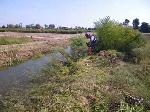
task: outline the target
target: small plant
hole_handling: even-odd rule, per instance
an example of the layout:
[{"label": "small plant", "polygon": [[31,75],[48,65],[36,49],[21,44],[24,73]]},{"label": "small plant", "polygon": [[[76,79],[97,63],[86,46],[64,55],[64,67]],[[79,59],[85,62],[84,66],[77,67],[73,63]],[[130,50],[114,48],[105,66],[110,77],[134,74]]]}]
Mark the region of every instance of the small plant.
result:
[{"label": "small plant", "polygon": [[72,58],[75,60],[77,60],[81,58],[82,57],[86,56],[87,54],[86,38],[82,36],[80,37],[75,37],[71,39],[71,45],[70,45],[72,49],[73,53],[72,51]]}]

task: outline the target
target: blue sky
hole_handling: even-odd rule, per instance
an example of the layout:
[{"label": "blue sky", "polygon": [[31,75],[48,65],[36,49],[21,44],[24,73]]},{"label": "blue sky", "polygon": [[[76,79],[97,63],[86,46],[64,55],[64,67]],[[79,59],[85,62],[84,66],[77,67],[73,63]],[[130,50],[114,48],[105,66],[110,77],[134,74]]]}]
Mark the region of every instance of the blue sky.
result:
[{"label": "blue sky", "polygon": [[126,18],[128,19],[132,22],[133,19],[138,18],[140,19],[140,23],[144,21],[150,23],[150,0],[0,0],[0,25],[6,24],[9,23],[17,24],[18,23],[29,24],[33,23],[34,24],[38,23],[43,25],[46,24],[55,24],[58,26],[70,26],[68,27],[79,26],[89,27],[93,26],[93,22],[94,22],[100,18],[105,18],[103,17],[109,16],[113,19],[118,20],[116,21],[123,22]]}]

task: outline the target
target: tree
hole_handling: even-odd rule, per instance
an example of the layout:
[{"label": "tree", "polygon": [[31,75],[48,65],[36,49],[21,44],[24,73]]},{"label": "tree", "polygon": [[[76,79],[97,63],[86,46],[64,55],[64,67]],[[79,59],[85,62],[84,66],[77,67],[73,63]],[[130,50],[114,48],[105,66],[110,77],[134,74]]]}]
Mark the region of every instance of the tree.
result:
[{"label": "tree", "polygon": [[41,28],[40,24],[36,24],[35,27],[36,29],[40,29]]},{"label": "tree", "polygon": [[15,28],[15,25],[11,24],[7,24],[7,28]]},{"label": "tree", "polygon": [[144,22],[142,22],[142,24],[140,28],[140,31],[144,33],[149,33],[150,31],[150,27],[148,23]]},{"label": "tree", "polygon": [[26,29],[30,29],[31,27],[31,25],[26,25]]},{"label": "tree", "polygon": [[44,26],[46,30],[48,27],[49,26],[45,24]]},{"label": "tree", "polygon": [[35,25],[33,24],[28,24],[30,25],[26,25],[26,29],[35,29]]},{"label": "tree", "polygon": [[5,24],[4,26],[3,24],[2,28],[6,28]]},{"label": "tree", "polygon": [[54,24],[50,24],[48,28],[53,29],[55,28],[55,25]]},{"label": "tree", "polygon": [[22,28],[23,27],[23,23],[19,23],[20,28]]},{"label": "tree", "polygon": [[34,29],[35,29],[35,25],[34,24],[30,24],[31,28]]},{"label": "tree", "polygon": [[135,20],[134,18],[132,25],[133,23],[133,29],[139,29],[139,26],[138,26],[140,23],[138,18],[136,18]]},{"label": "tree", "polygon": [[124,19],[126,20],[123,22],[123,25],[128,26],[128,25],[130,21],[128,19]]},{"label": "tree", "polygon": [[22,24],[17,24],[16,23],[15,28],[22,28]]}]

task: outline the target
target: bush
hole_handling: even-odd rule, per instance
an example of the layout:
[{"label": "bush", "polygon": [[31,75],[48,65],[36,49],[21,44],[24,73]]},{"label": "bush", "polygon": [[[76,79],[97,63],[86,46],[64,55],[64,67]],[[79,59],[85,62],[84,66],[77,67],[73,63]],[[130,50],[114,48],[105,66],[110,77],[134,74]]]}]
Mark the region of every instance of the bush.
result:
[{"label": "bush", "polygon": [[134,48],[136,48],[144,45],[145,43],[145,41],[140,32],[129,27],[124,26],[117,22],[113,20],[109,20],[111,19],[108,17],[106,18],[98,20],[100,21],[95,22],[96,32],[98,40],[97,47],[97,49],[101,50],[113,49],[124,52],[128,53]]},{"label": "bush", "polygon": [[86,38],[82,36],[77,37],[71,38],[71,45],[70,45],[72,49],[72,58],[75,60],[77,60],[87,55],[87,51]]}]

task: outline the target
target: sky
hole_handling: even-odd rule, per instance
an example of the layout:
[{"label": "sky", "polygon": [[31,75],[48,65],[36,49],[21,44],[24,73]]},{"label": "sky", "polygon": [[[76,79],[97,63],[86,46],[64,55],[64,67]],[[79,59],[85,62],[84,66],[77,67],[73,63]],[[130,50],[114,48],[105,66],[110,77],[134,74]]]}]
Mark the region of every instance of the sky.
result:
[{"label": "sky", "polygon": [[99,19],[109,16],[113,19],[117,21],[122,22],[126,19],[130,19],[130,24],[132,24],[133,19],[138,18],[139,18],[140,22],[146,22],[150,23],[150,0],[0,0],[0,25],[13,24],[23,23],[23,25],[30,24],[38,24],[38,23],[42,25],[47,24],[54,24],[57,26],[64,26],[71,27],[78,26],[89,27],[93,27],[93,23]]}]

